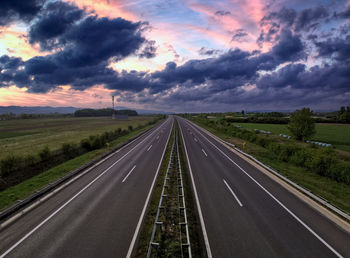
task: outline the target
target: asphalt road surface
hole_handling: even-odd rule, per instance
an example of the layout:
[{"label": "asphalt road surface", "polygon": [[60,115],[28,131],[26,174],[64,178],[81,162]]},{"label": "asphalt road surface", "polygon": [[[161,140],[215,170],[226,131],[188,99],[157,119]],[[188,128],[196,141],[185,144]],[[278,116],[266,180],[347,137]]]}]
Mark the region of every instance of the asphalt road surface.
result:
[{"label": "asphalt road surface", "polygon": [[[253,166],[223,146],[199,127],[184,119],[177,117],[185,144],[185,150],[189,163],[192,183],[206,249],[208,257],[350,257],[350,238],[349,234]],[[131,257],[135,246],[141,224],[171,131],[174,117],[168,119],[121,149],[103,160],[88,172],[39,205],[0,231],[0,257]]]},{"label": "asphalt road surface", "polygon": [[90,171],[14,222],[0,231],[0,257],[127,257],[131,255],[137,238],[141,223],[155,178],[170,135],[174,117],[169,117],[167,120],[149,131],[112,155]]},{"label": "asphalt road surface", "polygon": [[190,165],[195,191],[206,249],[209,257],[342,257],[350,257],[350,235],[324,216],[291,193],[253,166],[235,154],[206,133],[201,129],[183,118],[176,117],[180,125]]}]

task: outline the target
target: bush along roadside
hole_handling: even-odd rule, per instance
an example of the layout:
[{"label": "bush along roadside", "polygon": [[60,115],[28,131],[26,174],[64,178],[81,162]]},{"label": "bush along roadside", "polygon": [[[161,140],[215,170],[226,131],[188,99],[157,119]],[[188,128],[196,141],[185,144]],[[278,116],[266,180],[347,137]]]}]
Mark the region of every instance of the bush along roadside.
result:
[{"label": "bush along roadside", "polygon": [[2,191],[21,182],[69,160],[91,151],[99,149],[107,146],[108,148],[110,142],[126,135],[135,130],[139,130],[146,127],[154,124],[164,118],[164,116],[159,116],[145,125],[134,128],[129,126],[128,130],[122,130],[120,127],[113,131],[105,132],[98,135],[92,135],[88,138],[81,140],[80,144],[66,143],[62,144],[60,149],[53,151],[46,147],[41,150],[36,154],[30,154],[24,157],[20,156],[10,155],[0,161],[0,191]]},{"label": "bush along roadside", "polygon": [[336,154],[334,150],[329,148],[325,149],[321,149],[312,145],[308,147],[298,146],[291,141],[290,143],[281,143],[275,139],[269,138],[271,137],[261,135],[257,132],[235,127],[224,121],[217,123],[208,120],[204,118],[193,118],[192,120],[200,124],[203,124],[225,134],[233,136],[258,145],[269,150],[270,151],[275,154],[278,160],[298,166],[299,166],[319,175],[329,178],[338,182],[341,182],[350,185],[350,162],[339,158]]}]

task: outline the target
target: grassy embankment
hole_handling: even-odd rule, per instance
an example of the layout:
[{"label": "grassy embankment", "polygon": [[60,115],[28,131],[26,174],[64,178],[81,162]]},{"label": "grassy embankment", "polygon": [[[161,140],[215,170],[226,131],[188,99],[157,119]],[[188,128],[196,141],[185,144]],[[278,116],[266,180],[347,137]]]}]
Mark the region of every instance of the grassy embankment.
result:
[{"label": "grassy embankment", "polygon": [[[77,168],[108,151],[107,146],[99,149],[91,151],[77,157],[52,168],[19,184],[0,192],[0,211],[12,205],[16,202],[28,196],[36,191],[57,180],[71,171]],[[85,120],[85,124],[88,124],[92,132],[103,132],[107,130],[112,130],[121,127],[126,128],[130,125],[136,125],[145,124],[153,118],[151,117],[143,117],[122,121],[112,121],[111,119],[101,118],[76,119],[68,118],[63,120],[72,122],[73,126],[62,127],[59,125],[59,121],[52,121],[50,129],[53,133],[61,128],[62,132],[58,132],[56,136],[60,134],[67,135],[74,135],[73,138],[61,137],[57,137],[56,140],[57,144],[62,143],[70,142],[70,140],[79,141],[87,135],[88,129],[80,136],[76,131],[79,126],[79,121]],[[110,142],[109,148],[112,148],[122,143],[153,126],[154,125],[150,125],[141,129],[134,130],[123,136],[119,137],[113,141]],[[44,136],[40,136],[37,140],[40,141],[44,141]],[[103,125],[107,123],[107,127]],[[69,131],[73,129],[73,133]],[[54,126],[56,123],[57,127]]]},{"label": "grassy embankment", "polygon": [[[317,141],[328,143],[332,144],[334,146],[338,149],[350,152],[350,124],[316,124],[316,133],[312,140]],[[287,125],[283,124],[269,124],[247,123],[232,123],[232,124],[241,126],[244,128],[253,130],[256,129],[270,131],[274,134],[283,134],[290,135]]]},{"label": "grassy embankment", "polygon": [[[296,183],[308,189],[317,195],[328,200],[334,205],[350,213],[350,189],[349,185],[331,179],[308,170],[308,169],[280,160],[277,155],[272,152],[268,149],[256,144],[234,137],[230,133],[226,133],[216,128],[212,127],[198,121],[194,121],[199,125],[222,138],[234,144],[239,148],[243,148],[243,142],[246,142],[244,149],[244,151],[252,155],[267,165],[273,168]],[[317,125],[317,129],[322,128],[315,137],[321,141],[330,142],[339,141],[339,139],[349,139],[349,135],[347,132],[348,125]],[[250,129],[259,129],[268,130],[274,133],[283,133],[288,134],[285,130],[285,125],[248,124],[238,123],[240,126],[248,128],[250,125]],[[293,140],[280,139],[280,144],[291,144],[300,145],[300,143]],[[277,138],[277,136],[266,136],[267,140],[269,138]],[[346,155],[341,157],[347,159]],[[336,132],[331,131],[336,129]]]},{"label": "grassy embankment", "polygon": [[46,146],[52,151],[61,148],[63,143],[74,143],[78,144],[82,139],[87,138],[91,135],[95,135],[120,128],[123,129],[127,129],[130,125],[135,128],[139,125],[144,125],[154,117],[148,116],[138,116],[136,117],[130,117],[129,120],[113,120],[109,117],[63,118],[27,119],[0,121],[0,160],[10,154],[17,155],[23,155],[37,153]]}]

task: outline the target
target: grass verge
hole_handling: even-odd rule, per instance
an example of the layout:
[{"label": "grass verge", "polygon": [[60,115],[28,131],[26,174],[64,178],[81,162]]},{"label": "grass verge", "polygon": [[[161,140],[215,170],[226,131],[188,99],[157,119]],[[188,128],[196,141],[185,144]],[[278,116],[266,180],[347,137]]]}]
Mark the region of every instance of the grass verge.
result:
[{"label": "grass verge", "polygon": [[[39,190],[43,188],[49,184],[54,182],[71,171],[78,168],[91,160],[100,156],[108,150],[107,148],[102,148],[97,150],[91,151],[59,165],[46,171],[23,182],[19,184],[0,192],[0,211],[4,210],[14,204],[18,201],[25,198],[30,195]],[[144,128],[137,130],[135,130],[126,135],[116,139],[110,143],[110,147],[114,147],[123,142],[150,128],[155,125],[151,125]]]},{"label": "grass verge", "polygon": [[[277,159],[277,156],[261,146],[247,142],[243,150],[247,153],[253,156],[265,164],[276,170],[294,182],[309,190],[315,194],[327,200],[335,206],[349,213],[350,213],[350,187],[346,184],[334,181],[330,179],[308,171],[305,169],[294,165],[288,164]],[[239,147],[242,146],[242,140],[223,133],[210,127],[197,123],[197,124],[223,139],[232,143]]]}]

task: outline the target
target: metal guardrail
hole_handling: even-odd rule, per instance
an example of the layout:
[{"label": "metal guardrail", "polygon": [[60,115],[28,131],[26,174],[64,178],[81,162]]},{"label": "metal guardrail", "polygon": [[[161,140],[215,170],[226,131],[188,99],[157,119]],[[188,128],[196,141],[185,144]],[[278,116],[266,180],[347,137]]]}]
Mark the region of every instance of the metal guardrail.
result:
[{"label": "metal guardrail", "polygon": [[[185,200],[185,195],[183,185],[182,173],[178,141],[178,132],[176,132],[175,137],[176,141],[177,153],[178,168],[179,170],[177,174],[177,178],[178,186],[177,185],[178,193],[178,199],[179,215],[180,235],[181,251],[182,257],[187,257],[191,258],[192,257],[191,250],[189,233],[187,216]],[[181,235],[185,234],[185,242],[183,236]],[[187,247],[187,254],[185,249],[184,248],[184,247]],[[183,232],[183,227],[184,229],[185,232]]]},{"label": "metal guardrail", "polygon": [[175,131],[175,135],[173,144],[172,144],[169,162],[167,168],[163,184],[162,192],[160,198],[151,237],[147,254],[147,258],[153,257],[153,255],[158,258],[158,254],[160,243],[154,241],[157,234],[162,234],[162,227],[165,221],[160,221],[160,217],[162,213],[166,211],[166,204],[168,195],[166,193],[168,190],[170,178],[176,175],[177,187],[178,214],[179,216],[179,234],[181,253],[181,257],[187,257],[192,258],[191,251],[187,217],[185,202],[185,197],[183,187],[182,173],[180,160],[179,156],[179,152],[177,131]]}]

